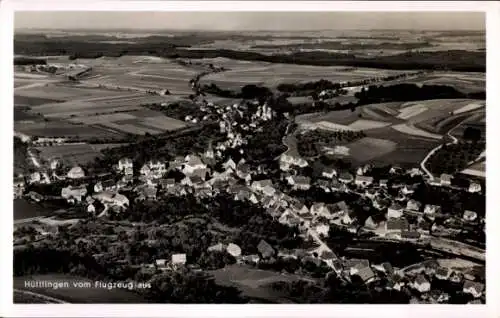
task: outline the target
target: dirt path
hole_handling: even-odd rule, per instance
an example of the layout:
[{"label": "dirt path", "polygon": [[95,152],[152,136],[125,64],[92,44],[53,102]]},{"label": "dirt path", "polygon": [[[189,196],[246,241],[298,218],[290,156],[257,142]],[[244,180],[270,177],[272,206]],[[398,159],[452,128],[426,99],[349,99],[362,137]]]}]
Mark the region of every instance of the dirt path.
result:
[{"label": "dirt path", "polygon": [[[434,178],[433,174],[425,167],[426,162],[428,161],[430,157],[443,147],[443,145],[441,144],[430,151],[422,161],[420,165],[421,169],[428,175],[430,179]],[[469,119],[469,117],[467,117],[449,130],[446,134],[448,137],[452,139],[453,140],[445,145],[457,144],[458,140],[458,139],[452,135],[451,134],[452,131],[463,123]]]}]

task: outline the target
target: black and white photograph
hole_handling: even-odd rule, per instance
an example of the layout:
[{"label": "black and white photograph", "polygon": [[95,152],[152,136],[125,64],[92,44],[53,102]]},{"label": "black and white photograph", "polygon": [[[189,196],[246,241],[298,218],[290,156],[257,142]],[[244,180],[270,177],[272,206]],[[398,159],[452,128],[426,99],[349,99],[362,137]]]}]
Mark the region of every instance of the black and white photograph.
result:
[{"label": "black and white photograph", "polygon": [[287,12],[285,4],[282,11],[255,12],[193,11],[39,11],[16,11],[13,15],[13,247],[12,303],[17,304],[455,304],[486,304],[486,12],[317,11]]}]

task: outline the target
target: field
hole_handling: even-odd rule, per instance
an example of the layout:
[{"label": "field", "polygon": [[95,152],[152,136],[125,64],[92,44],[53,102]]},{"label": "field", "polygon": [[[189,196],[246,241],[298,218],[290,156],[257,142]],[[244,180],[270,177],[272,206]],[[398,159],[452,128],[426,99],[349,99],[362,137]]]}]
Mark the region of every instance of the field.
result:
[{"label": "field", "polygon": [[13,212],[14,220],[36,217],[41,216],[46,216],[51,215],[54,211],[54,209],[30,202],[24,199],[13,199]]},{"label": "field", "polygon": [[268,285],[274,282],[285,281],[293,281],[301,279],[299,275],[283,274],[271,271],[255,269],[240,265],[231,265],[221,269],[210,271],[208,272],[214,276],[217,283],[221,285],[226,285],[238,287],[244,295],[253,298],[264,299],[272,302],[278,300],[283,296],[278,292],[271,289]]},{"label": "field", "polygon": [[49,162],[53,159],[59,159],[71,166],[84,164],[93,160],[101,155],[100,150],[121,146],[121,144],[64,144],[66,145],[49,146],[37,147],[35,148],[38,153],[40,158],[45,162]]},{"label": "field", "polygon": [[[413,102],[393,102],[367,105],[359,107],[353,112],[349,110],[301,115],[296,117],[296,122],[306,126],[322,129],[363,130],[368,137],[346,145],[341,154],[337,151],[337,156],[348,157],[357,162],[369,162],[384,164],[398,164],[411,166],[420,162],[430,150],[436,146],[442,139],[443,135],[462,121],[470,117],[472,121],[469,121],[453,130],[453,135],[460,136],[467,125],[486,126],[481,122],[484,118],[480,115],[483,111],[483,103],[474,100],[462,99],[445,99],[441,100],[429,100]],[[451,114],[459,109],[456,115]],[[334,152],[331,148],[330,154]]]},{"label": "field", "polygon": [[349,149],[349,155],[357,162],[367,162],[387,154],[396,150],[397,145],[395,142],[388,140],[369,137],[366,137],[359,140],[344,146]]},{"label": "field", "polygon": [[51,121],[47,122],[43,121],[36,121],[32,122],[14,122],[14,130],[30,136],[55,137],[78,138],[87,139],[94,138],[122,138],[123,134],[96,127],[93,127],[84,125],[74,124],[64,121]]},{"label": "field", "polygon": [[[15,89],[15,105],[32,107],[28,110],[20,110],[15,112],[16,123],[15,130],[31,136],[60,137],[77,137],[81,139],[96,138],[121,138],[126,134],[157,134],[185,127],[185,123],[165,116],[159,112],[149,111],[147,115],[143,113],[148,110],[141,105],[178,101],[183,99],[192,93],[188,82],[199,70],[200,66],[184,67],[173,61],[135,56],[126,56],[117,58],[84,59],[70,62],[76,64],[83,64],[93,67],[91,76],[81,79],[79,83],[71,83],[58,76],[16,72],[15,77],[18,82],[29,81]],[[161,96],[148,94],[147,90],[163,90],[168,89],[172,95]],[[67,57],[49,57],[49,62],[62,65],[68,62]],[[25,74],[30,75],[27,80]]]},{"label": "field", "polygon": [[461,172],[461,173],[472,176],[477,177],[485,178],[486,176],[486,161],[480,161],[468,167]]},{"label": "field", "polygon": [[210,61],[217,66],[222,66],[230,70],[224,72],[211,74],[202,78],[200,84],[208,84],[213,83],[224,89],[238,89],[245,85],[250,84],[262,85],[273,88],[282,83],[298,83],[316,81],[323,79],[335,82],[340,82],[360,80],[376,77],[382,77],[402,72],[396,71],[365,68],[351,68],[331,66],[325,67],[273,63],[255,62],[244,62],[225,59],[203,59],[203,61]]},{"label": "field", "polygon": [[389,81],[390,82],[384,82],[383,85],[393,85],[403,83],[412,83],[422,85],[446,85],[451,86],[464,93],[470,93],[484,91],[486,90],[486,78],[484,73],[478,73],[470,72],[466,73],[454,72],[435,72],[410,79]]},{"label": "field", "polygon": [[[72,303],[146,303],[145,299],[138,294],[134,292],[118,288],[114,289],[98,288],[94,286],[95,282],[86,278],[73,276],[62,274],[47,274],[43,275],[14,277],[14,288],[33,292],[37,293]],[[69,288],[27,288],[23,285],[25,281],[36,281],[57,282],[69,283]],[[77,282],[89,282],[91,286],[90,288],[74,287],[73,284]]]}]

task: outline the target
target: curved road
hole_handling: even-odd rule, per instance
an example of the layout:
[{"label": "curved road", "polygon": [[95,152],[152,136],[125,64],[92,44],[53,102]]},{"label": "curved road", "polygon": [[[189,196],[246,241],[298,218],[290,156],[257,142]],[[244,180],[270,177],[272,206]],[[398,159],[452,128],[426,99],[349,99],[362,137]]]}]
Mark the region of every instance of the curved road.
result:
[{"label": "curved road", "polygon": [[[443,147],[443,143],[430,151],[422,161],[420,164],[421,170],[422,170],[428,175],[431,180],[435,177],[433,175],[425,166],[426,163],[431,156]],[[452,135],[451,134],[452,131],[459,126],[464,122],[470,118],[468,117],[467,117],[449,130],[446,134],[448,137],[452,139],[452,141],[448,143],[445,144],[447,145],[456,144],[458,141],[458,139]]]}]

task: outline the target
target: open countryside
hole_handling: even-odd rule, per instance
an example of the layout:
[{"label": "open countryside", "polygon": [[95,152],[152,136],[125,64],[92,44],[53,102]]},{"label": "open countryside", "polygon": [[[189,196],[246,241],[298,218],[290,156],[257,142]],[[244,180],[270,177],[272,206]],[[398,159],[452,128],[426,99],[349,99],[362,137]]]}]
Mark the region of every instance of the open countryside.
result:
[{"label": "open countryside", "polygon": [[[235,31],[45,30],[16,30],[14,41],[14,154],[13,199],[14,303],[127,303],[238,304],[242,303],[431,304],[484,304],[486,300],[485,262],[486,184],[486,118],[485,31],[361,30],[287,31]],[[25,285],[26,281],[67,282],[67,288]],[[95,282],[124,282],[124,288],[100,286]]]}]

